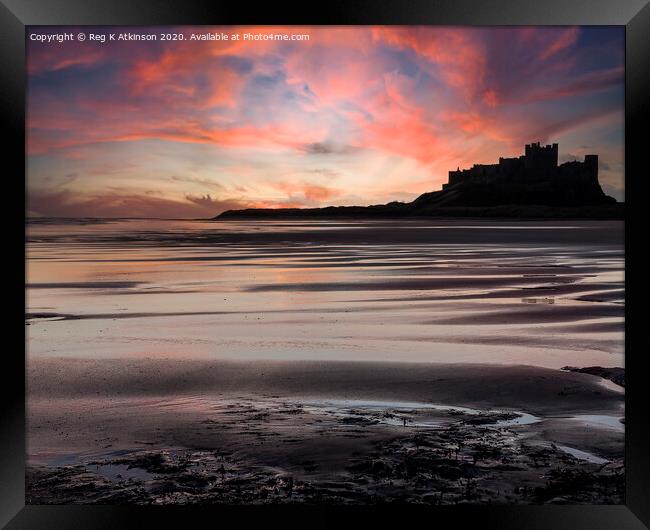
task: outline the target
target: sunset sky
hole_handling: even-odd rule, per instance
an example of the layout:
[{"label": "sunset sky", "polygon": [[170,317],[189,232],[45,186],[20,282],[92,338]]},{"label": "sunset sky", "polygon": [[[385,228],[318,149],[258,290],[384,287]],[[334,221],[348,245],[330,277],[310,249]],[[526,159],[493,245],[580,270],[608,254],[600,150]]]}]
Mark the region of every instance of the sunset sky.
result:
[{"label": "sunset sky", "polygon": [[[407,201],[442,186],[450,169],[498,161],[499,156],[519,156],[527,142],[560,143],[560,161],[579,159],[590,153],[600,154],[600,181],[606,193],[623,200],[624,29],[616,27],[483,28],[437,27],[348,27],[232,28],[170,28],[185,34],[215,32],[309,34],[309,41],[64,42],[47,44],[28,40],[28,214],[36,216],[95,217],[210,217],[230,208],[376,204],[394,200]],[[66,28],[73,33],[160,32],[159,28],[84,28]],[[59,28],[29,28],[28,32],[61,33]]]}]

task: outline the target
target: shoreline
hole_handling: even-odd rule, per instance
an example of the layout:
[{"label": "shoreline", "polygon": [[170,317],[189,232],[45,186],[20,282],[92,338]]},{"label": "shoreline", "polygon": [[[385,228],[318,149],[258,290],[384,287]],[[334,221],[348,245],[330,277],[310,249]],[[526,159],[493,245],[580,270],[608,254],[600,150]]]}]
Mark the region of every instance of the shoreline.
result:
[{"label": "shoreline", "polygon": [[419,212],[415,201],[412,203],[394,203],[382,205],[356,206],[331,206],[320,208],[241,209],[225,211],[210,219],[217,221],[248,220],[317,220],[326,221],[349,220],[418,220],[432,219],[439,220],[450,219],[502,220],[506,219],[527,220],[562,220],[566,219],[587,220],[625,220],[625,202],[606,205],[590,205],[569,207],[517,204],[508,204],[492,206],[473,206],[439,207]]},{"label": "shoreline", "polygon": [[273,361],[258,362],[165,360],[30,359],[28,365],[28,504],[89,503],[180,504],[191,503],[315,503],[370,504],[393,503],[453,504],[468,502],[481,504],[504,503],[622,503],[624,487],[623,453],[624,427],[618,420],[623,413],[624,394],[608,388],[594,375],[525,366],[355,362]]},{"label": "shoreline", "polygon": [[534,412],[573,410],[587,411],[602,408],[616,408],[622,394],[602,385],[601,377],[591,374],[525,365],[509,365],[470,363],[434,363],[387,361],[252,360],[164,358],[100,358],[43,357],[29,359],[27,365],[27,381],[30,400],[42,396],[55,397],[176,395],[205,393],[264,392],[285,396],[323,396],[355,399],[376,397],[423,402],[434,402],[453,405],[508,407],[512,403],[525,403]]}]

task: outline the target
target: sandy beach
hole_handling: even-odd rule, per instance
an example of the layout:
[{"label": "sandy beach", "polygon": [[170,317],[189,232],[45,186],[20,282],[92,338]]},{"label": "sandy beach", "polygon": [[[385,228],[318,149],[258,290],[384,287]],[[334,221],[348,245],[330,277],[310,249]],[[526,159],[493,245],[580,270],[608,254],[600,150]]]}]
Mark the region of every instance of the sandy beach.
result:
[{"label": "sandy beach", "polygon": [[623,390],[595,376],[526,366],[446,365],[387,363],[275,362],[255,363],[161,360],[89,360],[47,359],[29,364],[29,502],[93,503],[298,502],[374,503],[379,502],[476,503],[585,502],[610,503],[622,500]]},{"label": "sandy beach", "polygon": [[223,223],[142,221],[35,222],[28,229],[27,356],[28,455],[27,498],[29,503],[133,503],[140,504],[230,503],[522,503],[612,504],[624,502],[624,369],[623,356],[624,302],[622,224],[615,222],[434,221],[391,225],[381,222]]}]

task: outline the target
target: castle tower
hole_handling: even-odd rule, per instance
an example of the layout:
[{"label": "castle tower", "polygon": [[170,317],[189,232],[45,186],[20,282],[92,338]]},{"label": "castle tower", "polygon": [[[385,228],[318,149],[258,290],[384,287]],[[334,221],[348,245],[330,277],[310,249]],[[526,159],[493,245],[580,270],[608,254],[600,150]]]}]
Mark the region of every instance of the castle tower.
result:
[{"label": "castle tower", "polygon": [[551,145],[541,146],[539,141],[535,143],[527,144],[525,147],[524,166],[527,171],[529,176],[536,177],[540,177],[548,174],[558,167],[558,144],[555,143]]}]

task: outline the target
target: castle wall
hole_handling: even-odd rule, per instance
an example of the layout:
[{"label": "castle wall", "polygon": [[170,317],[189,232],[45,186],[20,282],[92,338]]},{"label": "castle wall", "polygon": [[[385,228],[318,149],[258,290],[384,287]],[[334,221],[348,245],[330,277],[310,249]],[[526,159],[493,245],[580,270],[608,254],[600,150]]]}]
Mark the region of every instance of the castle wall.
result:
[{"label": "castle wall", "polygon": [[567,182],[572,181],[593,184],[598,184],[598,155],[586,155],[584,162],[572,161],[574,162],[566,162],[558,167],[558,177]]},{"label": "castle wall", "polygon": [[587,155],[584,162],[571,162],[558,166],[558,157],[559,147],[557,143],[543,146],[538,142],[525,145],[525,155],[514,158],[500,158],[498,164],[476,164],[469,169],[450,171],[448,182],[443,188],[465,182],[490,182],[497,183],[529,181],[552,180],[557,178],[574,179],[598,183],[598,155]]},{"label": "castle wall", "polygon": [[586,155],[584,162],[572,161],[558,165],[558,144],[542,146],[538,143],[525,145],[525,154],[515,158],[499,158],[498,164],[476,164],[469,169],[449,171],[449,183],[443,185],[443,189],[456,186],[461,193],[455,196],[463,205],[478,206],[509,204],[526,204],[568,206],[593,205],[614,203],[615,199],[607,196],[598,183],[598,155]]}]

